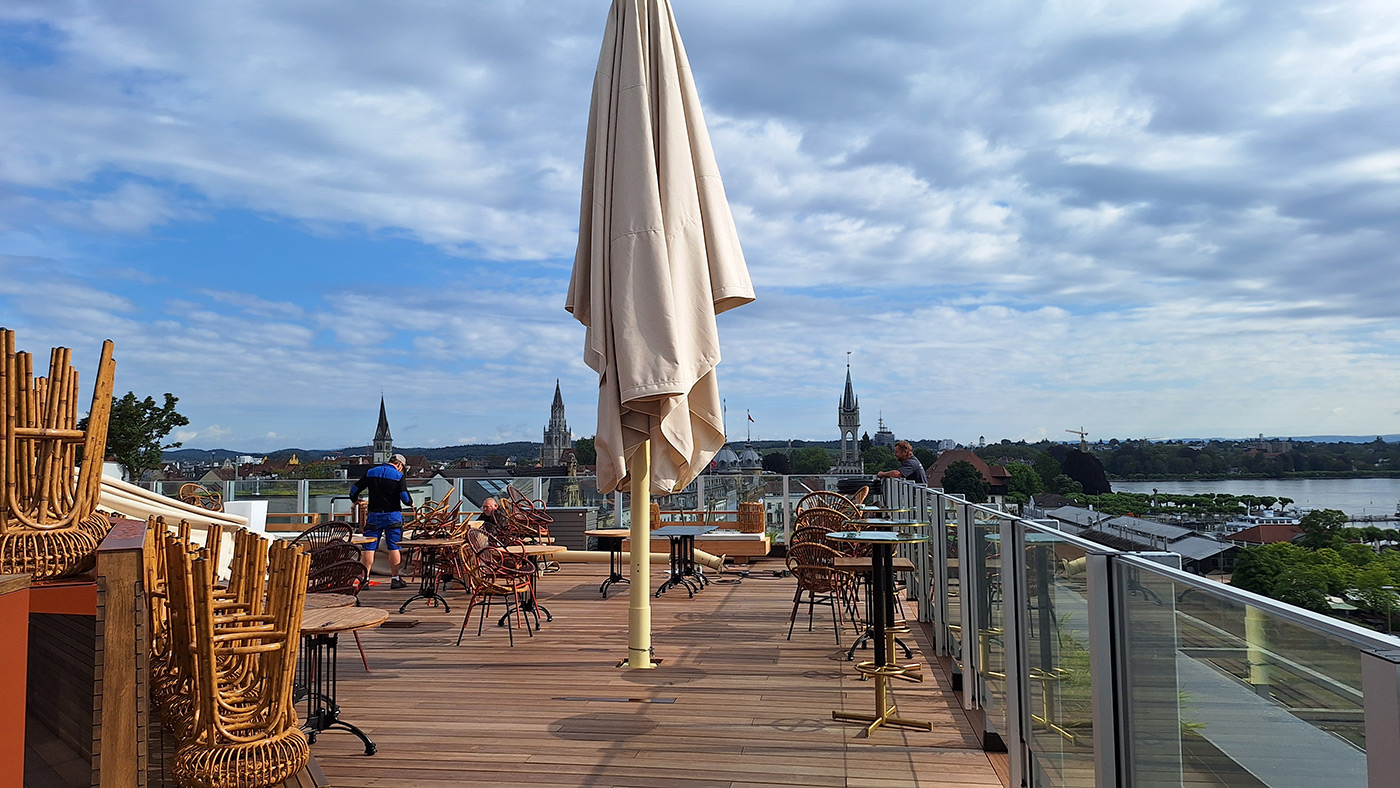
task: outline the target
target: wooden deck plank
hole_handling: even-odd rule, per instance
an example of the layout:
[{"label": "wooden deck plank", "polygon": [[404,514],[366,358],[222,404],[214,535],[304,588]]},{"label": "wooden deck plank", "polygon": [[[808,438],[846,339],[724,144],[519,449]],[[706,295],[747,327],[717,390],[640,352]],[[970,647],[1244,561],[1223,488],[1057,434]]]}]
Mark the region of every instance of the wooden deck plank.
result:
[{"label": "wooden deck plank", "polygon": [[455,645],[467,599],[456,586],[447,594],[453,613],[418,602],[401,616],[396,607],[412,592],[373,587],[362,595],[363,604],[393,609],[393,620],[417,620],[412,628],[389,627],[361,633],[372,671],[365,673],[349,640],[340,653],[340,702],[343,718],[363,728],[378,744],[378,754],[366,758],[356,738],[334,730],[322,734],[312,749],[331,786],[422,788],[445,786],[744,788],[811,786],[997,786],[1002,784],[937,669],[929,666],[923,684],[897,684],[892,693],[904,716],[935,722],[934,732],[882,730],[867,740],[857,726],[832,721],[830,711],[873,709],[873,686],[860,680],[833,637],[829,619],[795,629],[791,641],[785,639],[794,581],[751,577],[742,583],[713,584],[691,599],[673,591],[653,601],[653,642],[662,666],[652,671],[622,671],[614,666],[626,650],[627,592],[623,586],[605,601],[596,592],[607,567],[570,563],[542,580],[541,597],[556,617],[531,637],[517,629],[514,649],[490,617],[478,638],[475,613],[460,648]]}]

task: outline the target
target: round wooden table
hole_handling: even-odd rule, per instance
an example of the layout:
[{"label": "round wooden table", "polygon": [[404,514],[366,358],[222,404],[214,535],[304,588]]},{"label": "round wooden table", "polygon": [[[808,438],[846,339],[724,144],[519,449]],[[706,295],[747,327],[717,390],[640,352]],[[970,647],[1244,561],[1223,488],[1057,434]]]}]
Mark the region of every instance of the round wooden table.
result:
[{"label": "round wooden table", "polygon": [[323,610],[354,606],[356,601],[355,597],[346,594],[330,593],[313,593],[307,595],[304,607],[304,611]]},{"label": "round wooden table", "polygon": [[456,539],[430,538],[428,539],[405,539],[400,542],[401,547],[413,548],[421,550],[420,586],[418,591],[400,606],[399,612],[403,613],[412,602],[421,599],[430,599],[435,606],[441,602],[445,612],[451,613],[446,599],[437,592],[438,571],[437,566],[440,552],[450,549],[455,550],[466,544],[465,539]]},{"label": "round wooden table", "polygon": [[584,531],[585,536],[596,538],[599,542],[599,546],[609,550],[609,567],[610,573],[600,586],[600,593],[606,599],[608,587],[617,583],[630,583],[630,579],[620,572],[620,560],[622,541],[630,535],[630,529],[619,528],[609,529],[592,529]]},{"label": "round wooden table", "polygon": [[365,755],[374,755],[378,746],[358,727],[341,719],[337,695],[337,654],[339,633],[378,627],[389,618],[388,611],[377,608],[343,606],[308,610],[304,614],[301,628],[304,644],[298,672],[301,685],[306,692],[307,716],[304,728],[312,744],[320,732],[334,728],[346,730],[361,739],[365,746]]}]

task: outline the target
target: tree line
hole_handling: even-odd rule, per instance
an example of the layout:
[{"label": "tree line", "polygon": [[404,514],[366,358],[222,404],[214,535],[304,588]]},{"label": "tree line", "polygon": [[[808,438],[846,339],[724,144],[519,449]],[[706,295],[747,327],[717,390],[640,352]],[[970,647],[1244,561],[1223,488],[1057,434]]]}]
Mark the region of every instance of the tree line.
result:
[{"label": "tree line", "polygon": [[1347,514],[1336,510],[1316,510],[1301,517],[1303,533],[1297,540],[1246,548],[1237,556],[1231,579],[1232,585],[1319,613],[1335,615],[1341,613],[1331,599],[1339,599],[1357,609],[1359,622],[1379,628],[1390,628],[1390,617],[1400,605],[1393,589],[1400,585],[1400,549],[1396,549],[1400,532],[1373,526],[1358,528],[1346,527]]}]

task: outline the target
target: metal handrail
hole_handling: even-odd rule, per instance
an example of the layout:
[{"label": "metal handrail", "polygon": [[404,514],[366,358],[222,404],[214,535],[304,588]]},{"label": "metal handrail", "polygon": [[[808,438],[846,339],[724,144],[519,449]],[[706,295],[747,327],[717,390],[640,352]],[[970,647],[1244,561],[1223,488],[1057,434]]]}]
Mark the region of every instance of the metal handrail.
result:
[{"label": "metal handrail", "polygon": [[1272,615],[1303,627],[1315,630],[1344,641],[1358,649],[1390,651],[1400,648],[1400,638],[1390,637],[1347,622],[1300,608],[1236,587],[1198,577],[1189,573],[1125,553],[1114,558],[1122,564],[1182,584],[1211,595],[1258,608]]}]

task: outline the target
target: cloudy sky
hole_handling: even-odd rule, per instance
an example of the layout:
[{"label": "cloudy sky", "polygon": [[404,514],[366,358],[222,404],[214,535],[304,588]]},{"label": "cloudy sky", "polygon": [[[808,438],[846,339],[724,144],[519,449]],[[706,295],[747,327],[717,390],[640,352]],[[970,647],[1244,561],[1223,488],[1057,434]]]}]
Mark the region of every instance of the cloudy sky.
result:
[{"label": "cloudy sky", "polygon": [[[925,0],[673,0],[759,300],[723,316],[720,379],[732,434],[741,437],[750,411],[754,438],[833,439],[848,352],[867,430],[881,417],[900,437],[1063,439],[1082,424],[1092,438],[1400,433],[1400,6],[1392,0],[1213,2],[1206,0],[932,3]],[[594,432],[597,378],[582,362],[583,328],[562,309],[575,249],[585,120],[607,2],[5,2],[0,10],[0,319],[31,352],[65,344],[90,376],[102,338],[117,342],[117,392],[174,393],[192,424],[177,437],[196,448],[336,447],[369,442],[382,392],[399,446],[539,439],[558,378],[576,436]]]}]

